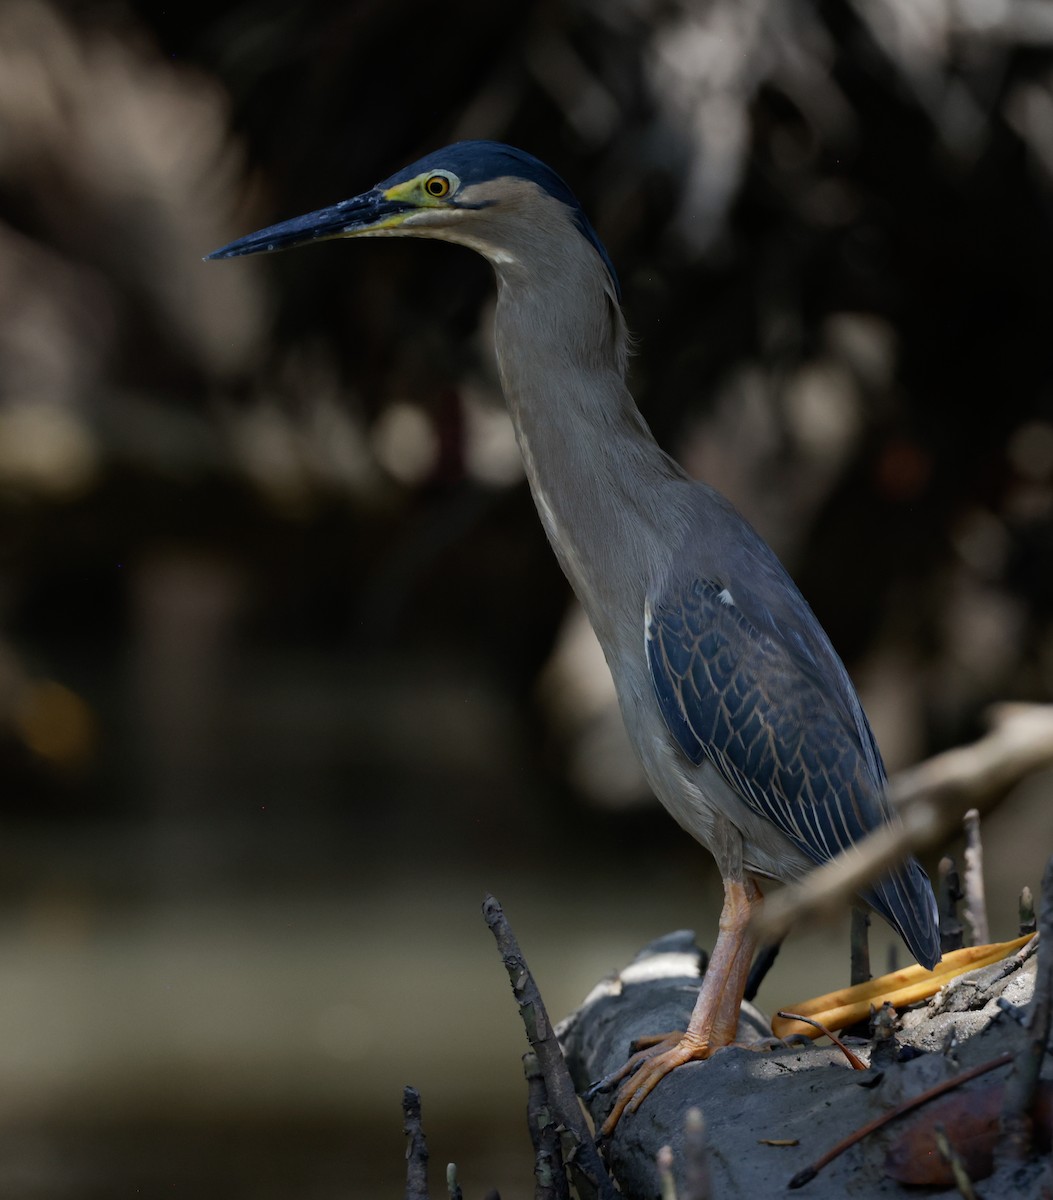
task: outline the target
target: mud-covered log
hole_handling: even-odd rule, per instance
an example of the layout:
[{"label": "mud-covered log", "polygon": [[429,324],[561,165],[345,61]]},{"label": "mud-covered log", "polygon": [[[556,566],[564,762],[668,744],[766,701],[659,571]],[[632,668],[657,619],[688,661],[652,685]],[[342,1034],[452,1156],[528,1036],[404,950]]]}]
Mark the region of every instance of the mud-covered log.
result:
[{"label": "mud-covered log", "polygon": [[[642,1200],[661,1194],[657,1155],[665,1144],[672,1149],[672,1169],[680,1195],[686,1195],[687,1115],[693,1107],[701,1111],[705,1123],[707,1166],[713,1198],[783,1194],[789,1182],[849,1135],[900,1104],[1020,1046],[1023,1032],[1015,1016],[1029,1004],[1034,987],[1035,955],[1024,952],[963,977],[900,1018],[898,1060],[879,1068],[854,1072],[837,1049],[820,1045],[792,1046],[772,1050],[732,1048],[672,1072],[634,1114],[623,1118],[605,1149],[612,1174],[627,1197]],[[558,1030],[579,1089],[623,1063],[633,1038],[685,1026],[697,991],[701,954],[683,931],[652,944],[622,972],[598,985],[580,1008]],[[833,1160],[803,1186],[800,1193],[815,1200],[840,1200],[869,1179],[882,1195],[913,1194],[886,1177],[886,1157],[898,1138],[924,1117],[924,1106],[895,1119]],[[743,1041],[763,1039],[767,1023],[758,1011],[747,1005],[739,1031]],[[962,1085],[969,1089],[1004,1083],[1008,1068],[1004,1065]],[[599,1094],[588,1101],[592,1117],[599,1125],[611,1103],[610,1095]],[[868,1063],[872,1044],[858,1040],[852,1047]],[[987,1186],[990,1195],[1001,1195],[997,1174]]]}]

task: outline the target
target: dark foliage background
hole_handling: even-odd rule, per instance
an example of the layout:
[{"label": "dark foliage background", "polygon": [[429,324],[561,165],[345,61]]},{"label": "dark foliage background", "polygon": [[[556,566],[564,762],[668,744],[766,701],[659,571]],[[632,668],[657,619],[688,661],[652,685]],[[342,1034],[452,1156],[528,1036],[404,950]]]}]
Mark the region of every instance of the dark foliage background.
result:
[{"label": "dark foliage background", "polygon": [[[337,243],[267,260],[202,264],[201,255],[248,229],[355,194],[422,153],[464,136],[511,140],[552,163],[579,194],[618,266],[637,347],[633,388],[661,443],[735,500],[783,555],[854,673],[891,767],[975,736],[990,701],[1049,698],[1053,669],[1053,9],[1025,0],[821,3],[814,0],[567,0],[563,3],[263,2],[217,5],[199,19],[178,6],[9,0],[0,10],[0,788],[3,845],[0,993],[5,1195],[109,1196],[134,1184],[229,1196],[394,1194],[399,1170],[398,1089],[417,1082],[440,1156],[460,1158],[469,1187],[530,1193],[516,1068],[520,1032],[475,907],[488,886],[500,894],[557,1012],[650,936],[695,920],[718,888],[709,861],[652,806],[625,746],[604,670],[545,543],[520,474],[489,355],[490,270],[457,247],[408,241]],[[997,907],[1039,872],[1052,836],[1046,780],[990,836]],[[814,990],[816,953],[834,953],[822,990],[841,981],[839,935],[822,930],[777,981],[780,997]]]}]

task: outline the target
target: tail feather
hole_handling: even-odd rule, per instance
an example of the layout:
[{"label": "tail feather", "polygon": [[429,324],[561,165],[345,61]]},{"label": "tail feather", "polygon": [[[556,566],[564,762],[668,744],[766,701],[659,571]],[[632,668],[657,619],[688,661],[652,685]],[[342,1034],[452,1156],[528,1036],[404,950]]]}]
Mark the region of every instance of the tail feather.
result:
[{"label": "tail feather", "polygon": [[919,963],[930,971],[941,958],[938,911],[935,896],[929,880],[917,861],[911,858],[884,877],[875,885],[862,893],[863,898],[895,928]]}]

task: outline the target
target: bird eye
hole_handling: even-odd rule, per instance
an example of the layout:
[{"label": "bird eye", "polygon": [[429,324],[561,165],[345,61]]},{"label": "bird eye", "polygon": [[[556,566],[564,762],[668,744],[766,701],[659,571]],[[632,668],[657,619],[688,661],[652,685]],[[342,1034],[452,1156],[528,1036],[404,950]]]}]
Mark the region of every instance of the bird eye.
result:
[{"label": "bird eye", "polygon": [[450,190],[450,181],[446,176],[437,174],[429,177],[424,184],[424,189],[430,197],[441,198],[447,195]]}]

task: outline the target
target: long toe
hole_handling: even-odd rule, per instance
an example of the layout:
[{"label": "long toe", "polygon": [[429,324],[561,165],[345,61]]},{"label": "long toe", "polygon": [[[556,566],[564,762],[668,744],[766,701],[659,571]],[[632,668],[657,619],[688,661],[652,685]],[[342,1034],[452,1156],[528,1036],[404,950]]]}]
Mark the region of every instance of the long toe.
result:
[{"label": "long toe", "polygon": [[664,1034],[644,1036],[633,1041],[630,1047],[630,1056],[622,1066],[589,1085],[581,1094],[584,1100],[589,1101],[597,1095],[610,1090],[637,1070],[650,1054],[659,1052],[664,1048],[674,1045],[686,1036],[682,1030]]},{"label": "long toe", "polygon": [[623,1080],[612,1109],[600,1131],[601,1138],[610,1137],[624,1112],[634,1113],[643,1101],[665,1076],[686,1062],[707,1058],[712,1051],[708,1044],[699,1042],[687,1034],[670,1034],[649,1048],[634,1054],[615,1076]]}]

